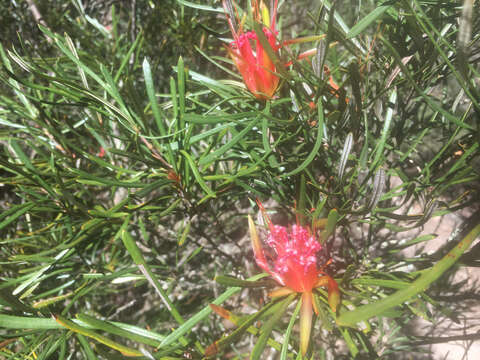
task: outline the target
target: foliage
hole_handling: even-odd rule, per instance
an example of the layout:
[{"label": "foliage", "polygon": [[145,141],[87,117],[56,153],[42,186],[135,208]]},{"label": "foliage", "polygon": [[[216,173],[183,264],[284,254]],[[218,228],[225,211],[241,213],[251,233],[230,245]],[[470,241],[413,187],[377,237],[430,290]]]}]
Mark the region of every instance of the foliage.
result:
[{"label": "foliage", "polygon": [[[3,190],[0,200],[0,357],[8,359],[120,358],[124,355],[163,359],[202,358],[206,347],[221,338],[233,359],[276,349],[282,359],[298,357],[298,335],[293,323],[299,308],[287,310],[294,315],[260,321],[279,309],[286,309],[292,298],[280,299],[255,312],[267,298],[263,289],[242,290],[246,283],[265,277],[256,269],[247,234],[247,214],[254,214],[256,197],[279,214],[273,221],[287,225],[297,216],[314,225],[324,221],[323,260],[334,259],[325,271],[338,281],[342,295],[337,314],[329,310],[326,291],[318,290],[319,314],[314,318],[318,336],[311,339],[307,357],[324,359],[393,356],[416,349],[421,341],[408,333],[409,323],[419,315],[433,322],[442,313],[453,319],[461,315],[463,305],[440,297],[442,289],[428,286],[444,280],[443,288],[453,288],[452,274],[466,264],[478,266],[475,248],[465,254],[479,233],[478,197],[479,173],[478,128],[480,112],[478,81],[479,20],[477,3],[471,14],[446,1],[434,5],[426,1],[359,2],[351,8],[326,2],[280,2],[278,27],[281,40],[318,35],[313,42],[295,42],[281,48],[277,60],[292,65],[278,70],[282,81],[275,98],[260,102],[247,90],[222,45],[230,35],[224,12],[218,1],[133,1],[131,6],[107,2],[73,0],[38,4],[42,18],[35,26],[25,2],[0,5],[0,17],[7,19],[0,49],[0,143],[0,180]],[[464,208],[473,213],[437,253],[408,257],[401,251],[430,242],[436,235],[419,233],[434,217],[460,213]],[[238,327],[222,339],[225,329],[209,305],[226,303]],[[235,276],[219,285],[211,280],[217,275]],[[298,55],[313,47],[314,57],[298,60]],[[259,35],[251,15],[244,24]],[[248,347],[250,332],[258,345]],[[247,3],[240,3],[237,10],[247,9]]]}]

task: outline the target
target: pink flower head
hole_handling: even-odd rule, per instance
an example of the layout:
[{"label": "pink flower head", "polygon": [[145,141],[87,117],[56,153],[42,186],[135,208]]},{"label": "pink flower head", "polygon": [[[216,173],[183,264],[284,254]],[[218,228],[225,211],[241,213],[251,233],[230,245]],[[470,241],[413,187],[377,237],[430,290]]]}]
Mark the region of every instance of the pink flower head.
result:
[{"label": "pink flower head", "polygon": [[[227,9],[226,1],[224,0],[223,3],[234,40],[227,49],[229,54],[243,78],[245,84],[249,90],[257,99],[270,99],[274,94],[278,86],[279,78],[276,74],[276,68],[273,62],[261,44],[256,33],[252,31],[244,32],[241,25],[238,29],[235,29],[232,20],[229,16]],[[263,31],[272,49],[276,54],[280,47],[276,40],[275,20],[278,0],[276,0],[273,15],[270,20],[268,10],[262,3],[259,10],[258,2],[254,1],[253,5],[255,20],[258,21],[262,18],[267,27],[263,27]]]},{"label": "pink flower head", "polygon": [[252,240],[255,257],[257,264],[265,271],[272,275],[273,278],[283,286],[287,287],[295,292],[311,292],[316,285],[319,275],[324,273],[317,266],[317,259],[316,255],[322,248],[321,244],[319,243],[308,229],[297,224],[287,228],[283,226],[273,225],[270,220],[266,216],[270,231],[266,241],[267,245],[271,248],[274,255],[267,261],[264,250],[257,237],[252,236]]},{"label": "pink flower head", "polygon": [[277,225],[272,225],[270,234],[268,235],[267,244],[276,252],[277,256],[274,262],[274,271],[282,281],[282,285],[286,286],[297,292],[311,291],[315,284],[319,274],[316,264],[317,262],[316,254],[322,248],[320,244],[311,234],[309,230],[299,225],[293,225],[290,229]]},{"label": "pink flower head", "polygon": [[336,313],[340,300],[340,292],[337,282],[325,273],[322,269],[330,263],[331,259],[320,268],[317,268],[317,254],[322,248],[321,244],[316,239],[313,232],[297,223],[288,228],[273,224],[266,214],[262,205],[257,199],[257,204],[262,212],[270,230],[265,243],[272,251],[266,252],[259,238],[252,218],[248,216],[249,229],[256,262],[258,266],[271,275],[283,287],[270,293],[272,297],[282,296],[296,292],[301,294],[300,323],[300,350],[303,356],[307,353],[310,336],[313,312],[318,313],[317,305],[314,300],[314,288],[321,287],[328,287],[328,302],[332,311]]}]

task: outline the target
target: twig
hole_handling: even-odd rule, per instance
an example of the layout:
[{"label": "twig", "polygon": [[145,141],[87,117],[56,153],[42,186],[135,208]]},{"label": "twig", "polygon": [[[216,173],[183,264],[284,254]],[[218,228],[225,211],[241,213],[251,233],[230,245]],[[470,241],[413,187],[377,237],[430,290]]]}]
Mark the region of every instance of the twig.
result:
[{"label": "twig", "polygon": [[[40,24],[45,27],[48,28],[48,27],[36,5],[33,0],[26,0],[26,1],[29,6],[29,8],[37,24]],[[50,43],[52,42],[52,39],[48,37],[47,38],[47,42]]]}]

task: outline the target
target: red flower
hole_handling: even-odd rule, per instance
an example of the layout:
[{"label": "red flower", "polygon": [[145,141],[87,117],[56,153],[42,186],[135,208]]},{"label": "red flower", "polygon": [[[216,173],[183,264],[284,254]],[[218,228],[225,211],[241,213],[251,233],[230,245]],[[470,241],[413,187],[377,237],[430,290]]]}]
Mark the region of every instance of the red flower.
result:
[{"label": "red flower", "polygon": [[303,355],[307,352],[310,335],[313,311],[317,312],[313,298],[313,289],[322,286],[326,286],[328,290],[328,301],[331,309],[335,313],[340,300],[340,294],[337,282],[331,277],[325,274],[322,269],[317,267],[317,253],[323,248],[309,229],[298,224],[294,225],[289,228],[272,224],[261,204],[257,202],[267,222],[270,231],[265,243],[273,250],[266,254],[257,234],[254,222],[249,215],[248,219],[250,232],[255,259],[258,266],[271,275],[283,287],[271,293],[270,296],[281,296],[295,292],[302,293],[302,303],[300,315],[300,347]]},{"label": "red flower", "polygon": [[322,247],[306,228],[298,225],[293,225],[290,229],[277,225],[270,224],[270,233],[267,239],[267,243],[274,251],[276,255],[274,262],[273,270],[269,267],[262,249],[256,251],[255,255],[257,264],[264,270],[269,273],[282,285],[287,287],[296,292],[312,291],[315,284],[320,273],[319,272],[316,265],[316,254]]},{"label": "red flower", "polygon": [[[256,33],[252,31],[244,32],[241,24],[238,29],[235,29],[233,22],[228,13],[228,7],[225,0],[223,0],[223,5],[227,14],[228,20],[234,40],[227,49],[229,54],[243,78],[245,84],[249,90],[257,99],[270,99],[274,94],[278,86],[279,78],[276,74],[276,68],[273,62],[261,44]],[[263,31],[273,51],[277,53],[280,47],[276,40],[275,20],[278,0],[275,0],[274,12],[270,20],[268,10],[262,2],[258,7],[258,1],[254,1],[253,6],[255,20],[259,22],[262,18],[264,23]]]}]

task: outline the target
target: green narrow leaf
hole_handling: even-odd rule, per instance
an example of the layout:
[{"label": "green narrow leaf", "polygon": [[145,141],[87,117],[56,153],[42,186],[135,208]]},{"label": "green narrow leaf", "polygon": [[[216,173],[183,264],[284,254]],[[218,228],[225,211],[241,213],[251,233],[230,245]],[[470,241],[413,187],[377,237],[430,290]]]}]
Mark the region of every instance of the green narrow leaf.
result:
[{"label": "green narrow leaf", "polygon": [[302,302],[298,301],[295,309],[294,312],[293,312],[286,331],[284,337],[281,351],[280,356],[280,360],[286,360],[287,358],[287,354],[289,342],[292,330],[301,308],[301,303]]},{"label": "green narrow leaf", "polygon": [[145,264],[145,261],[138,247],[126,228],[125,228],[121,230],[121,237],[124,244],[128,252],[136,265],[141,265]]},{"label": "green narrow leaf", "polygon": [[162,136],[166,136],[167,134],[163,121],[165,117],[161,112],[156,99],[154,86],[152,77],[151,68],[147,58],[145,58],[142,64],[144,77],[145,79],[145,84],[147,92],[148,97],[150,102],[153,114],[158,128]]},{"label": "green narrow leaf", "polygon": [[[117,84],[123,71],[125,67],[128,63],[134,50],[135,50],[138,45],[143,38],[143,33],[139,33],[135,41],[131,46],[127,53],[126,52],[120,65],[120,66],[115,74],[114,78],[114,82]],[[112,4],[112,12],[114,15],[114,7]],[[113,14],[112,17],[114,16]]]},{"label": "green narrow leaf", "polygon": [[[58,354],[57,350],[61,345],[64,341],[66,334],[61,334],[59,338],[52,336],[49,340],[47,344],[43,347],[42,351],[35,360],[42,360],[51,359],[53,354]],[[61,357],[56,357],[56,359],[61,359]]]},{"label": "green narrow leaf", "polygon": [[185,323],[182,317],[163,289],[157,278],[153,273],[143,257],[135,241],[129,233],[125,227],[121,234],[122,240],[129,253],[132,257],[134,261],[137,265],[148,281],[154,288],[169,312],[179,324]]},{"label": "green narrow leaf", "polygon": [[[263,111],[264,115],[262,121],[262,139],[263,147],[265,152],[270,154],[274,151],[270,144],[270,130],[268,126],[268,122],[269,120],[268,115],[270,114],[271,108],[271,102],[266,102],[266,105],[264,110]],[[276,169],[279,165],[274,155],[273,154],[270,156],[268,156],[268,161],[271,167]]]},{"label": "green narrow leaf", "polygon": [[390,5],[383,5],[377,7],[371,12],[366,16],[359,21],[356,25],[354,25],[346,35],[346,39],[350,39],[355,37],[358,35],[372,23],[386,11],[392,6]]},{"label": "green narrow leaf", "polygon": [[397,97],[397,92],[395,88],[390,95],[388,102],[388,106],[384,122],[384,126],[383,128],[381,137],[379,141],[376,146],[375,157],[372,163],[371,171],[377,166],[379,161],[382,156],[385,156],[384,151],[385,144],[387,140],[387,138],[392,120],[393,114],[393,106],[395,106]]},{"label": "green narrow leaf", "polygon": [[[185,83],[185,70],[183,58],[180,56],[178,60],[177,67],[177,71],[178,93],[179,107],[180,113],[180,117],[182,117],[185,112],[186,108],[185,107],[185,98],[186,94]],[[183,125],[182,128],[184,127]]]},{"label": "green narrow leaf", "polygon": [[[320,323],[321,328],[322,328],[330,332],[333,330],[333,326],[328,316],[327,312],[324,308],[325,305],[322,303],[320,303],[319,295],[317,291],[313,291],[313,300],[315,304],[315,306],[318,311],[317,318]],[[332,313],[333,315],[333,312],[329,306],[328,307],[328,311]],[[327,303],[328,305],[328,301],[326,301]]]},{"label": "green narrow leaf", "polygon": [[98,360],[98,359],[95,355],[91,347],[86,338],[82,335],[77,333],[76,336],[79,342],[83,348],[85,352],[86,358],[88,360]]},{"label": "green narrow leaf", "polygon": [[187,238],[189,234],[191,225],[191,221],[190,223],[187,219],[187,224],[186,224],[178,241],[178,246],[180,247],[184,245]]},{"label": "green narrow leaf", "polygon": [[95,329],[100,330],[128,339],[145,344],[156,347],[160,344],[160,342],[149,337],[144,336],[131,332],[111,323],[112,322],[97,319],[92,317],[85,314],[78,314],[77,317],[79,320],[89,325]]},{"label": "green narrow leaf", "polygon": [[411,284],[409,283],[404,281],[392,280],[378,279],[365,277],[360,277],[362,278],[357,278],[352,280],[351,283],[353,285],[359,285],[374,286],[390,288],[397,289],[403,289],[409,286]]},{"label": "green narrow leaf", "polygon": [[203,179],[194,161],[191,157],[186,151],[182,150],[179,152],[186,158],[190,168],[192,172],[200,187],[206,192],[209,197],[211,197],[215,198],[216,194],[210,189]]},{"label": "green narrow leaf", "polygon": [[[0,314],[0,328],[24,330],[28,329],[39,330],[45,330],[62,329],[63,327],[53,318],[30,317],[26,316],[17,316]],[[165,338],[160,335],[139,327],[117,322],[112,322],[110,323],[133,334],[141,336],[143,338],[148,338],[152,340],[157,344]],[[81,326],[88,325],[88,324],[80,320],[71,320]]]},{"label": "green narrow leaf", "polygon": [[210,6],[206,5],[197,4],[189,1],[183,0],[177,0],[177,2],[188,7],[201,10],[208,11],[216,12],[220,13],[224,13],[224,12],[223,8],[214,8]]},{"label": "green narrow leaf", "polygon": [[340,181],[341,181],[344,175],[345,168],[352,148],[353,142],[353,135],[351,132],[347,135],[341,156],[338,173],[338,177]]},{"label": "green narrow leaf", "polygon": [[479,143],[475,142],[470,148],[466,150],[460,158],[456,160],[452,167],[449,169],[447,173],[440,178],[435,181],[439,183],[443,184],[447,178],[449,176],[458,171],[461,166],[465,166],[467,162],[467,159],[473,154],[477,152],[477,148],[479,147]]},{"label": "green narrow leaf", "polygon": [[[65,40],[67,45],[74,56],[78,59],[79,59],[79,57],[74,44],[70,37],[69,38],[68,34],[65,34]],[[87,89],[89,89],[89,87],[87,79],[85,73],[81,67],[79,66],[77,66],[82,82],[83,86]]]},{"label": "green narrow leaf", "polygon": [[[157,99],[155,93],[155,88],[153,82],[151,70],[150,65],[146,57],[142,64],[145,80],[145,84],[147,92],[148,97],[151,105],[153,115],[158,128],[162,137],[166,137],[168,135],[164,125],[165,114],[161,110],[161,109],[158,105]],[[176,172],[176,164],[172,149],[169,143],[166,146],[168,157],[167,157],[169,165],[173,167]]]},{"label": "green narrow leaf", "polygon": [[62,301],[68,298],[69,297],[75,295],[71,292],[65,294],[48,298],[43,300],[38,301],[33,304],[33,306],[35,309],[39,309],[43,307],[48,306],[57,302]]},{"label": "green narrow leaf", "polygon": [[26,305],[15,296],[11,294],[9,289],[0,289],[0,304],[9,306],[13,309],[14,309],[25,312],[30,312],[31,313],[36,311],[32,308]]},{"label": "green narrow leaf", "polygon": [[[15,93],[27,110],[31,118],[36,118],[38,111],[29,101],[26,96],[22,92],[17,81],[11,76],[8,81],[14,90]],[[2,61],[2,65],[6,67],[6,69],[13,73],[13,69],[7,56],[1,43],[0,44],[0,57]]]},{"label": "green narrow leaf", "polygon": [[[332,4],[327,0],[323,0],[323,5],[331,14],[333,11],[333,15],[334,19],[340,27],[344,34],[348,34],[350,31],[350,29],[341,16],[338,12],[334,11],[335,1],[333,3],[333,7]],[[366,49],[364,49],[362,45],[354,38],[348,40],[357,47],[357,49],[363,54],[361,55],[365,55],[368,53]],[[328,31],[329,34],[334,32],[332,28],[329,28]]]},{"label": "green narrow leaf", "polygon": [[58,329],[63,327],[57,323],[56,323],[55,319],[51,318],[27,317],[28,316],[14,316],[10,315],[0,314],[0,328],[11,329],[36,329],[34,330],[43,329]]},{"label": "green narrow leaf", "polygon": [[469,44],[471,40],[472,32],[472,19],[474,0],[464,0],[459,25],[457,40],[457,62],[459,66],[459,69],[464,79],[468,79],[468,60],[470,53]]},{"label": "green narrow leaf", "polygon": [[[161,348],[165,347],[173,343],[179,338],[188,332],[196,325],[211,313],[212,311],[209,305],[207,305],[201,310],[189,319],[183,324],[174,331],[163,340],[160,345]],[[232,287],[227,290],[223,293],[216,299],[212,303],[218,306],[237,292],[243,288],[237,287]],[[267,276],[268,274],[263,273],[253,276],[247,280],[255,281]]]},{"label": "green narrow leaf", "polygon": [[344,338],[345,342],[347,345],[352,356],[352,358],[355,358],[359,351],[357,346],[351,337],[349,330],[350,329],[340,329],[340,331],[342,335]]},{"label": "green narrow leaf", "polygon": [[296,293],[290,295],[285,299],[278,303],[272,310],[274,310],[273,314],[269,320],[261,327],[260,332],[261,333],[254,347],[250,356],[251,360],[256,360],[260,359],[271,333],[274,327],[281,318],[286,312],[287,308],[294,299],[296,297]]},{"label": "green narrow leaf", "polygon": [[245,288],[249,288],[264,287],[272,285],[272,282],[268,280],[258,281],[251,281],[238,279],[233,277],[225,276],[217,276],[214,280],[218,283],[222,285],[229,286],[233,286]]},{"label": "green narrow leaf", "polygon": [[[172,105],[173,118],[178,120],[178,105],[177,88],[175,80],[173,77],[170,77],[170,97]],[[180,126],[180,122],[176,120],[176,130],[179,131],[185,128],[183,127],[185,126]],[[191,115],[186,113],[183,120],[185,120],[185,116]],[[202,115],[197,115],[200,116]]]},{"label": "green narrow leaf", "polygon": [[397,251],[397,249],[403,249],[418,243],[429,241],[434,239],[435,237],[436,239],[436,235],[430,234],[425,234],[427,235],[422,235],[418,237],[408,241],[407,242],[403,244],[399,244],[395,250],[392,251]]},{"label": "green narrow leaf", "polygon": [[432,109],[432,110],[437,111],[443,115],[447,120],[462,128],[470,130],[475,130],[472,126],[464,122],[465,117],[460,120],[445,109],[429,96],[420,88],[411,73],[402,61],[401,57],[391,43],[381,35],[379,37],[383,42],[390,52],[395,58],[397,65],[401,68],[402,72],[406,77],[410,84],[414,87],[416,91],[428,104]]},{"label": "green narrow leaf", "polygon": [[296,213],[297,219],[302,226],[306,223],[305,215],[307,212],[307,203],[306,182],[305,175],[301,173],[300,180],[299,193],[298,198],[298,202],[296,205]]},{"label": "green narrow leaf", "polygon": [[112,97],[118,104],[120,108],[122,113],[132,126],[134,131],[137,133],[139,130],[135,123],[141,126],[143,131],[145,131],[145,125],[135,113],[130,109],[126,105],[124,100],[120,94],[117,84],[115,83],[111,74],[107,68],[104,64],[100,64],[100,69],[104,78],[108,85],[109,93]]},{"label": "green narrow leaf", "polygon": [[16,205],[0,214],[0,219],[4,219],[0,222],[0,230],[2,229],[26,213],[30,210],[35,207],[35,203],[26,203],[24,204]]},{"label": "green narrow leaf", "polygon": [[253,120],[241,131],[237,134],[229,141],[223,145],[218,149],[204,157],[199,160],[199,166],[209,165],[213,161],[217,160],[221,160],[222,155],[231,148],[244,138],[246,134],[250,132],[253,127],[257,124],[259,117],[258,117]]},{"label": "green narrow leaf", "polygon": [[275,302],[270,302],[257,312],[247,317],[244,322],[229,335],[215,342],[206,349],[205,355],[208,357],[211,353],[212,350],[214,355],[224,350],[226,346],[227,346],[238,340],[247,330],[250,326],[274,305],[277,303]]},{"label": "green narrow leaf", "polygon": [[[53,198],[57,198],[57,194],[50,185],[50,184],[45,181],[40,175],[39,170],[31,163],[29,158],[24,152],[16,140],[12,138],[10,139],[10,143],[15,153],[20,159],[25,167],[32,173],[31,175],[26,177],[30,178],[37,183],[47,191]],[[9,167],[16,168],[11,163]],[[22,172],[23,174],[27,175]]]},{"label": "green narrow leaf", "polygon": [[385,186],[385,173],[384,171],[381,167],[375,174],[373,182],[372,190],[372,194],[371,194],[365,207],[367,211],[371,211],[374,209],[383,193],[383,190]]},{"label": "green narrow leaf", "polygon": [[181,200],[180,198],[176,200],[158,215],[159,218],[163,217],[169,214],[174,210],[176,209],[178,205],[182,202],[182,198]]},{"label": "green narrow leaf", "polygon": [[322,102],[320,98],[317,103],[319,121],[318,122],[317,130],[316,141],[313,148],[311,152],[303,162],[300,166],[288,173],[281,176],[281,179],[298,173],[305,169],[314,159],[318,152],[321,146],[323,137],[324,118]]},{"label": "green narrow leaf", "polygon": [[140,356],[144,355],[139,351],[128,347],[118,343],[112,340],[89,329],[81,326],[57,314],[56,320],[59,324],[72,331],[78,334],[86,336],[92,338],[101,343],[107,346],[120,352],[125,356]]},{"label": "green narrow leaf", "polygon": [[439,261],[429,270],[423,272],[421,276],[407,287],[391,295],[376,302],[361,306],[354,310],[342,313],[337,319],[337,324],[341,326],[353,326],[357,323],[368,319],[403,303],[418,294],[424,291],[459,259],[459,258],[470,246],[473,241],[480,233],[480,224],[478,224],[445,256]]},{"label": "green narrow leaf", "polygon": [[326,226],[324,231],[322,232],[320,237],[322,242],[326,241],[328,238],[333,232],[335,230],[336,224],[338,220],[340,215],[336,209],[332,209],[328,214]]},{"label": "green narrow leaf", "polygon": [[232,126],[237,125],[243,121],[246,121],[256,115],[259,115],[257,111],[245,111],[247,112],[236,113],[234,114],[222,113],[215,115],[202,115],[198,114],[190,113],[185,114],[185,120],[192,123],[199,124],[212,124],[212,125],[234,120],[236,122],[230,122],[224,126]]}]

